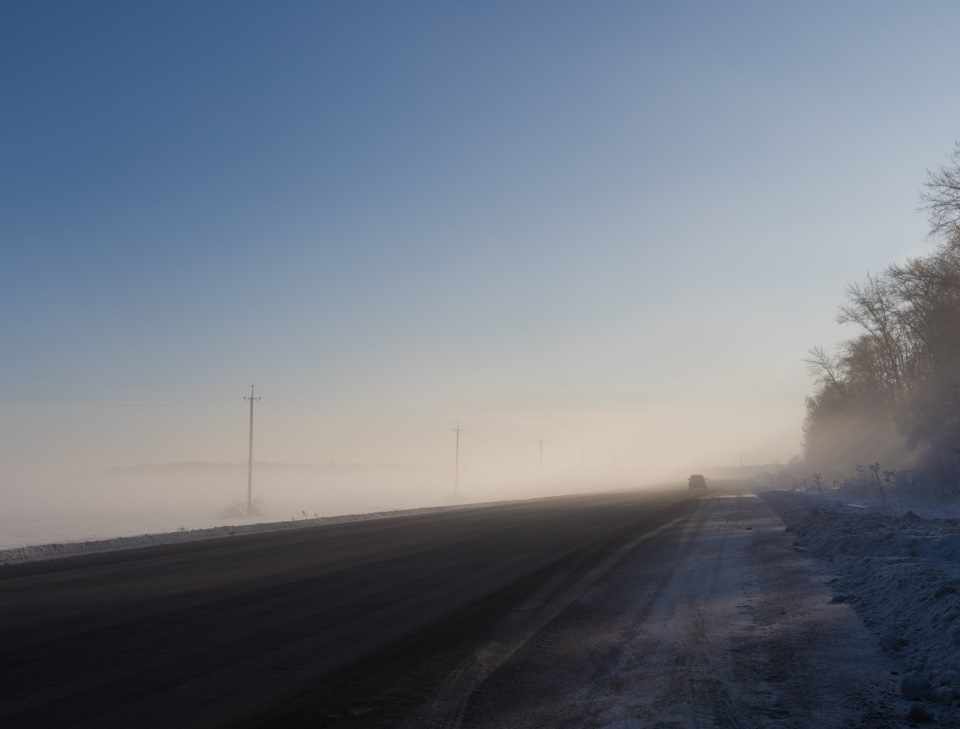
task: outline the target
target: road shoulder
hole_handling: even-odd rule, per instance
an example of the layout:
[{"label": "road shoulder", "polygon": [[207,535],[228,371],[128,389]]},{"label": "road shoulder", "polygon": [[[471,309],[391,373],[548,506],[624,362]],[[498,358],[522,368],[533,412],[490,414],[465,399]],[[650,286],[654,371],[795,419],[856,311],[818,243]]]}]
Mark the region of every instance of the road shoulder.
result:
[{"label": "road shoulder", "polygon": [[605,728],[643,726],[683,729],[697,727],[869,727],[880,729],[902,726],[893,667],[849,605],[833,602],[829,584],[835,577],[821,562],[795,550],[782,522],[763,501],[752,495],[738,494],[704,499],[698,512],[675,535],[625,556],[607,578],[590,589],[480,686],[460,716],[446,727],[543,726]]}]

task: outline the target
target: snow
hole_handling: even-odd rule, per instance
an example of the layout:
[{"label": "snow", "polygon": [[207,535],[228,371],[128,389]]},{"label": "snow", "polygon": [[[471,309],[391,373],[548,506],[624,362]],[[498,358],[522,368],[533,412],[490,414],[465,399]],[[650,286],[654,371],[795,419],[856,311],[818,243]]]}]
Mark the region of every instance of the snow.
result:
[{"label": "snow", "polygon": [[[181,515],[174,519],[155,516],[148,518],[125,515],[8,521],[0,525],[0,566],[30,561],[60,558],[87,554],[257,533],[366,520],[387,518],[492,505],[491,503],[439,506],[358,514],[348,514],[268,522],[257,522],[249,518],[222,518],[193,519],[206,525],[197,527]],[[163,521],[171,523],[186,523],[192,528],[182,527],[145,533],[144,524],[156,524]],[[62,538],[69,534],[89,535],[97,532],[119,535],[102,538]],[[55,535],[56,539],[43,539],[37,535]]]},{"label": "snow", "polygon": [[880,513],[873,504],[853,504],[826,491],[823,495],[792,491],[760,491],[760,495],[775,510],[795,537],[794,548],[830,563],[837,576],[832,584],[833,600],[853,605],[867,626],[875,634],[881,648],[894,654],[901,662],[904,672],[901,688],[904,699],[923,702],[910,710],[916,719],[931,713],[943,724],[960,727],[960,566],[960,518],[933,518],[933,508],[928,505],[925,518],[910,509],[898,514]]},{"label": "snow", "polygon": [[654,727],[677,729],[809,729],[901,729],[910,704],[898,698],[900,676],[890,674],[897,666],[890,654],[883,655],[851,604],[833,603],[827,583],[835,576],[829,564],[792,549],[793,537],[766,503],[753,494],[724,492],[705,495],[694,512],[662,527],[664,539],[647,532],[645,548],[632,550],[639,540],[610,553],[584,577],[575,564],[568,563],[517,609],[450,675],[436,700],[404,726],[505,727],[577,726],[611,729]]}]

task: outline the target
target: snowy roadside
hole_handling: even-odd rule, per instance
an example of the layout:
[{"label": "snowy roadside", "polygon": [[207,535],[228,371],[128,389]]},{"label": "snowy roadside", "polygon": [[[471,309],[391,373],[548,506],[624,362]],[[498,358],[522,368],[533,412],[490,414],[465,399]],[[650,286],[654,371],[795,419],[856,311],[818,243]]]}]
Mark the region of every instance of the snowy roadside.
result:
[{"label": "snowy roadside", "polygon": [[960,519],[923,518],[908,510],[902,517],[880,513],[838,499],[793,491],[757,491],[796,536],[795,549],[829,562],[839,576],[833,583],[834,602],[852,603],[878,640],[882,649],[896,654],[903,664],[902,697],[915,702],[910,711],[914,719],[936,719],[943,725],[960,726],[960,530]]},{"label": "snowy roadside", "polygon": [[334,516],[249,524],[236,524],[109,538],[85,541],[76,541],[20,546],[0,550],[0,566],[90,554],[225,537],[246,534],[276,531],[368,520],[391,518],[412,515],[490,506],[500,502],[451,505]]},{"label": "snowy roadside", "polygon": [[728,492],[705,495],[689,514],[611,553],[579,582],[559,571],[520,607],[465,662],[452,672],[432,702],[403,726],[490,727],[557,727],[709,729],[902,729],[907,706],[898,699],[897,663],[883,656],[851,604],[832,604],[828,583],[835,574],[830,566],[794,549],[779,517],[757,496]]}]

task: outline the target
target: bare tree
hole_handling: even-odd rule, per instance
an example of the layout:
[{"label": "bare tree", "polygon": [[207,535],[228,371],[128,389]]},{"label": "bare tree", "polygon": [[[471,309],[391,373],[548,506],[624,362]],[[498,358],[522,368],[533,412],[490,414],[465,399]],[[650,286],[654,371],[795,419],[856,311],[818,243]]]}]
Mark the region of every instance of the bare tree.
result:
[{"label": "bare tree", "polygon": [[807,366],[808,374],[814,379],[815,387],[820,390],[827,386],[833,386],[839,384],[844,378],[840,360],[828,354],[821,345],[817,345],[808,351],[808,357],[803,360]]},{"label": "bare tree", "polygon": [[865,333],[844,345],[842,358],[846,371],[863,385],[872,387],[890,406],[900,399],[905,389],[904,374],[909,345],[908,338],[903,330],[901,313],[902,303],[886,276],[868,276],[864,284],[851,284],[847,290],[848,303],[842,306],[837,316],[838,324],[856,324]]},{"label": "bare tree", "polygon": [[868,276],[864,283],[850,285],[836,321],[855,327],[855,335],[840,345],[838,353],[832,356],[817,346],[805,361],[815,384],[815,394],[807,400],[804,427],[804,453],[809,465],[817,470],[896,459],[939,474],[960,492],[960,304],[960,142],[950,156],[950,164],[929,173],[921,195],[921,209],[929,214],[932,236],[940,241],[935,253],[890,267],[880,275]]},{"label": "bare tree", "polygon": [[940,167],[935,171],[927,171],[928,178],[921,193],[919,211],[926,212],[931,226],[930,235],[955,245],[960,241],[960,142],[956,142],[953,153],[948,156],[950,163]]}]

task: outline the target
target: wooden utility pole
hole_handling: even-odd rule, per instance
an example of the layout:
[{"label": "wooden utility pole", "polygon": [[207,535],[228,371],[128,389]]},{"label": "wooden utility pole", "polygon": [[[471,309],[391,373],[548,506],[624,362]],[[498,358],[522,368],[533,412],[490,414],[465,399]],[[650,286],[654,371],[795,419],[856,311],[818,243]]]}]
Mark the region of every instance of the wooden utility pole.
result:
[{"label": "wooden utility pole", "polygon": [[542,470],[543,460],[542,455],[543,457],[543,440],[542,438],[538,441],[539,445],[539,478],[541,485],[543,480],[542,476],[543,476]]},{"label": "wooden utility pole", "polygon": [[459,433],[461,432],[460,423],[458,420],[457,427],[454,429],[456,434],[455,459],[455,477],[454,500],[458,500],[458,485],[459,463]]},{"label": "wooden utility pole", "polygon": [[254,387],[252,384],[251,389],[251,395],[243,398],[250,401],[250,415],[249,438],[248,465],[248,483],[247,498],[246,515],[251,516],[253,511],[252,498],[252,469],[253,457],[252,458],[253,433],[254,400],[259,400],[261,397],[254,397]]}]

